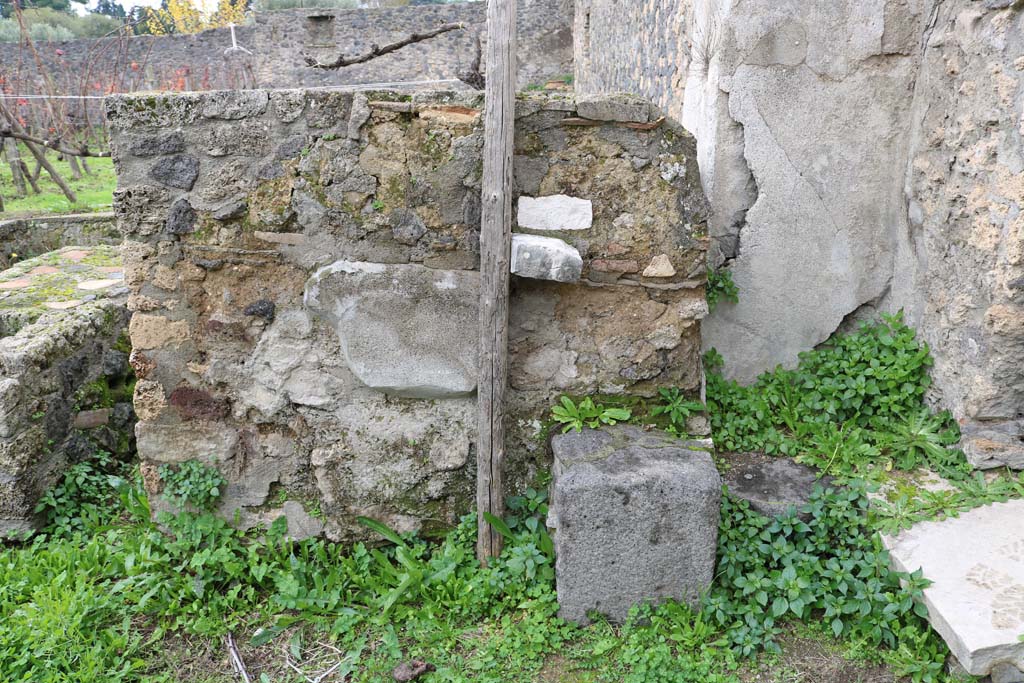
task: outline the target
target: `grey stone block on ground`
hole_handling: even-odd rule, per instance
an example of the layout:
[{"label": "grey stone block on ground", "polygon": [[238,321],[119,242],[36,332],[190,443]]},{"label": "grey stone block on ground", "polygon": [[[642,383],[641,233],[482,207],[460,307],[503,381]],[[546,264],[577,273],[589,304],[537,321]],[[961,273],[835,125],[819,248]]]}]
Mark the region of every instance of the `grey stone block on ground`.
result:
[{"label": "grey stone block on ground", "polygon": [[648,432],[628,424],[557,435],[552,440],[554,459],[550,526],[555,528],[556,575],[561,618],[588,624],[587,611],[601,612],[614,622],[624,622],[633,604],[674,599],[694,604],[713,579],[720,509],[721,480],[709,452],[688,449],[687,444],[663,432]]},{"label": "grey stone block on ground", "polygon": [[920,523],[894,537],[883,536],[883,541],[889,550],[895,569],[911,572],[922,568],[924,577],[934,582],[923,592],[930,623],[944,639],[957,659],[971,675],[980,676],[991,674],[1010,680],[1006,675],[1024,669],[1024,643],[1018,639],[1024,627],[1024,500],[1012,500],[1007,502],[988,505],[963,513],[959,518]]},{"label": "grey stone block on ground", "polygon": [[766,516],[781,516],[792,507],[800,507],[806,503],[816,486],[827,486],[833,482],[830,477],[819,477],[817,470],[784,457],[773,457],[758,453],[740,453],[729,455],[726,461],[730,466],[721,474],[731,496],[747,501],[752,509]]}]

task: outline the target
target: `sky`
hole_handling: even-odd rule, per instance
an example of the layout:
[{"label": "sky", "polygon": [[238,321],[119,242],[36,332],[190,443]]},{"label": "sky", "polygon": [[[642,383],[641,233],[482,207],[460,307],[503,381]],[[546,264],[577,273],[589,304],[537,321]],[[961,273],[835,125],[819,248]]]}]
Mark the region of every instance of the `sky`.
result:
[{"label": "sky", "polygon": [[[128,11],[134,6],[159,7],[162,0],[115,0]],[[72,7],[78,15],[83,15],[87,13],[87,9],[95,8],[98,0],[90,0],[86,5],[82,5],[76,2],[72,2]]]}]

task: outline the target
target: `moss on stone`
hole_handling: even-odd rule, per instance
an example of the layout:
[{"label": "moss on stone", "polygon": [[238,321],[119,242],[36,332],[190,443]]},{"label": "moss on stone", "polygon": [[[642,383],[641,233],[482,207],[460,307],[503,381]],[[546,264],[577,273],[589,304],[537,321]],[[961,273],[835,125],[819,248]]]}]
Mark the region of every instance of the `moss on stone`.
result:
[{"label": "moss on stone", "polygon": [[[4,336],[13,334],[26,325],[33,323],[45,313],[53,311],[47,304],[59,304],[92,298],[104,298],[113,290],[120,290],[114,283],[100,289],[84,290],[79,288],[80,283],[91,280],[116,280],[115,274],[98,270],[107,267],[120,267],[120,255],[117,247],[102,245],[85,248],[69,247],[19,262],[0,274],[0,283],[9,282],[22,284],[9,289],[0,290],[0,316]],[[85,256],[77,260],[68,258],[68,253],[88,251]],[[57,272],[31,272],[36,270],[49,268]]]}]

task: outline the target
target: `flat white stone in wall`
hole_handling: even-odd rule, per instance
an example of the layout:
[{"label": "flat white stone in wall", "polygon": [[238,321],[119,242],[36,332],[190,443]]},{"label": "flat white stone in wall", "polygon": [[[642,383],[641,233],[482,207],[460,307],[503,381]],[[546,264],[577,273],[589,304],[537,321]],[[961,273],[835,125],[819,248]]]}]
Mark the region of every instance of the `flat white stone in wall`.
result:
[{"label": "flat white stone in wall", "polygon": [[513,234],[512,238],[511,257],[511,272],[521,277],[562,282],[577,282],[581,276],[583,262],[578,250],[560,239],[526,234]]},{"label": "flat white stone in wall", "polygon": [[518,206],[517,223],[519,227],[540,230],[585,230],[592,226],[593,214],[591,201],[564,195],[553,195],[535,198],[523,196],[519,198]]},{"label": "flat white stone in wall", "polygon": [[909,572],[922,568],[924,577],[934,582],[923,593],[932,626],[944,639],[957,659],[971,675],[982,676],[996,670],[1024,669],[1024,643],[1017,638],[1024,632],[1024,535],[1021,522],[1024,518],[1024,500],[1012,500],[1007,502],[988,505],[963,513],[959,518],[920,523],[894,537],[883,536],[883,541],[890,552],[894,568]]}]

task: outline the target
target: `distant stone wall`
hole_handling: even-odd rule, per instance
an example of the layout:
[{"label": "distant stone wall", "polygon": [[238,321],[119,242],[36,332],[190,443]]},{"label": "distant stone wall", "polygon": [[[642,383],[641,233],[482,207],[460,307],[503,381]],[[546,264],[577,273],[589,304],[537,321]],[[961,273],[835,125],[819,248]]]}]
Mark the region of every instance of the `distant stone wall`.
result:
[{"label": "distant stone wall", "polygon": [[639,93],[650,98],[678,122],[682,120],[683,93],[689,64],[687,38],[687,26],[693,13],[691,0],[638,0],[622,3],[611,0],[577,0],[574,12],[574,31],[576,38],[574,47],[575,85],[578,92],[613,92],[617,90]]},{"label": "distant stone wall", "polygon": [[[474,35],[480,33],[486,42],[486,2],[468,2],[451,4],[360,10],[293,10],[257,13],[256,20],[255,50],[259,82],[264,86],[285,87],[307,87],[437,79],[453,79],[470,65],[475,55]],[[572,0],[521,0],[518,4],[518,81],[521,88],[573,73]],[[414,32],[421,32],[443,23],[465,22],[467,30],[449,32],[365,63],[334,71],[313,70],[304,65],[301,55],[307,54],[326,62],[341,53],[353,56],[367,52],[373,44],[382,45]],[[443,87],[462,87],[457,84]]]},{"label": "distant stone wall", "polygon": [[[61,94],[103,95],[112,92],[157,91],[199,91],[261,87],[286,88],[384,82],[452,79],[471,63],[475,52],[473,35],[485,27],[485,2],[469,2],[440,5],[348,10],[285,10],[256,13],[253,25],[236,27],[237,42],[253,54],[224,53],[232,44],[230,29],[215,29],[192,35],[142,36],[113,40],[82,40],[37,44],[39,55]],[[519,80],[522,87],[572,73],[572,0],[521,0],[518,5],[519,57]],[[305,66],[303,53],[327,60],[341,52],[353,56],[369,50],[371,45],[389,43],[411,33],[425,31],[447,22],[465,22],[467,30],[447,33],[363,64],[335,71],[318,71]],[[34,59],[16,44],[0,42],[0,75],[27,94],[45,93]]]},{"label": "distant stone wall", "polygon": [[[231,44],[230,29],[213,29],[196,34],[159,36],[144,35],[125,38],[96,40],[90,39],[36,43],[37,52],[60,94],[83,95],[104,95],[111,91],[186,90],[203,90],[254,87],[253,66],[246,60],[226,59],[224,52]],[[0,74],[7,78],[7,83],[24,83],[32,88],[30,92],[17,94],[46,94],[34,58],[16,43],[0,43]],[[255,26],[236,27],[237,41],[250,49],[255,39]]]},{"label": "distant stone wall", "polygon": [[[107,106],[119,183],[114,205],[123,234],[135,371],[138,449],[153,501],[159,501],[158,464],[197,458],[217,466],[230,481],[220,510],[249,524],[286,514],[293,533],[352,540],[365,534],[355,516],[374,516],[402,530],[443,528],[471,509],[474,489],[482,98],[479,94],[291,91],[113,97]],[[517,194],[551,203],[543,222],[520,220],[531,241],[547,237],[578,261],[557,272],[571,283],[513,278],[510,322],[509,489],[523,484],[548,463],[544,423],[558,394],[654,395],[661,386],[677,386],[695,396],[701,391],[700,320],[706,311],[704,290],[706,203],[700,188],[692,138],[675,124],[654,122],[646,103],[576,103],[569,99],[526,98],[518,101],[515,167]],[[558,218],[568,205],[577,209],[568,231]],[[538,254],[518,253],[533,266]]]},{"label": "distant stone wall", "polygon": [[112,212],[101,213],[34,217],[0,221],[0,269],[11,266],[12,255],[18,255],[15,260],[29,258],[67,246],[90,246],[100,244],[116,245],[121,243],[121,236]]}]

